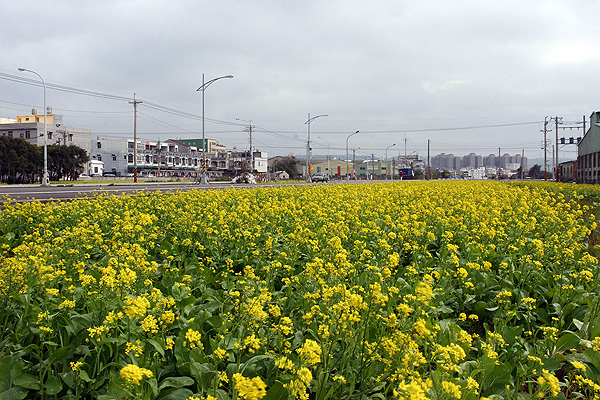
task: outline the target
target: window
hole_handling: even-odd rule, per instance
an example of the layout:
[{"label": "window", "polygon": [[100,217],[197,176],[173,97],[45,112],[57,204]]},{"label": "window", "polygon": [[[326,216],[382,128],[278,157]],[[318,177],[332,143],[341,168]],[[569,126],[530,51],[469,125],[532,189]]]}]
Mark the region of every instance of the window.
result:
[{"label": "window", "polygon": [[97,156],[97,160],[100,161],[102,161],[102,157],[99,153]]},{"label": "window", "polygon": [[52,134],[53,134],[52,132],[48,132],[47,134],[48,138],[48,140],[52,140]]},{"label": "window", "polygon": [[101,143],[99,140],[97,143],[97,147],[99,150],[102,146],[101,147]]},{"label": "window", "polygon": [[11,138],[13,138],[13,131],[8,131],[8,136]]},{"label": "window", "polygon": [[21,132],[19,136],[20,138],[24,138],[24,133]]},{"label": "window", "polygon": [[27,130],[26,132],[25,130],[25,137],[26,139],[30,139],[31,137],[31,132]]},{"label": "window", "polygon": [[112,161],[117,161],[117,157],[116,154],[112,154]]}]

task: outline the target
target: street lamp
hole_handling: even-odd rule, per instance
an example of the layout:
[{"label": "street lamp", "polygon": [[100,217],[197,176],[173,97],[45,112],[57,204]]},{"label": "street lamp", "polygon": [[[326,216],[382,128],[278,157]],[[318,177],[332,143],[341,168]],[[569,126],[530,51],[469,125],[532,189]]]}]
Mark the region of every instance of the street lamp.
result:
[{"label": "street lamp", "polygon": [[326,141],[328,145],[328,156],[327,160],[328,162],[328,166],[327,171],[328,169],[328,173],[331,177],[330,162],[330,144],[328,140],[320,136],[317,137]]},{"label": "street lamp", "polygon": [[205,123],[204,100],[204,93],[206,89],[213,83],[218,80],[226,78],[233,78],[233,75],[229,75],[223,76],[209,80],[209,81],[205,82],[204,73],[202,75],[202,85],[196,91],[202,91],[202,130],[203,152],[203,159],[201,181],[202,184],[207,184],[208,182],[206,171],[206,151],[205,128]]},{"label": "street lamp", "polygon": [[[49,181],[47,162],[48,159],[47,154],[47,119],[46,96],[46,84],[42,76],[38,73],[34,71],[28,69],[22,68],[18,68],[19,71],[24,72],[30,72],[38,76],[42,80],[44,90],[43,91],[44,101],[43,99],[44,115],[44,130],[43,134],[44,140],[44,166],[43,173],[42,182],[41,186],[50,186]],[[37,137],[36,139],[36,145],[37,143]]]},{"label": "street lamp", "polygon": [[347,178],[348,182],[350,179],[349,168],[349,164],[348,157],[349,159],[348,150],[348,141],[350,137],[359,133],[358,129],[357,131],[349,135],[346,140],[346,155],[347,173]]},{"label": "street lamp", "polygon": [[385,156],[386,166],[386,180],[388,180],[388,172],[387,157],[387,153],[388,149],[396,145],[395,143],[391,145],[386,148]]},{"label": "street lamp", "polygon": [[308,183],[312,183],[310,172],[310,123],[316,119],[320,117],[328,116],[328,114],[317,115],[317,116],[311,118],[309,112],[308,115],[308,119],[305,123],[308,127],[307,153],[306,156],[306,165],[307,175],[306,179]]}]

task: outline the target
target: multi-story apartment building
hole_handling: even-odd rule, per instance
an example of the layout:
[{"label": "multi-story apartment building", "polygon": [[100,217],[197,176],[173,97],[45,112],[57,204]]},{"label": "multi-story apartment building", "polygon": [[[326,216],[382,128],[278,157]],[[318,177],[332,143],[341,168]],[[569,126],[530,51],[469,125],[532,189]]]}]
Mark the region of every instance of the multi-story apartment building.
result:
[{"label": "multi-story apartment building", "polygon": [[483,166],[482,156],[474,153],[470,153],[470,154],[463,156],[462,165],[463,168],[474,169],[476,169]]},{"label": "multi-story apartment building", "polygon": [[444,169],[442,170],[458,171],[462,168],[462,160],[460,157],[449,154],[442,153],[431,158],[431,166],[435,168]]},{"label": "multi-story apartment building", "polygon": [[[137,139],[137,174],[143,176],[153,175],[168,176],[183,176],[196,177],[201,174],[204,157],[201,149],[182,141],[171,139],[164,141]],[[134,139],[122,138],[97,137],[92,146],[91,159],[104,162],[104,172],[122,176],[133,174],[135,165],[134,160]],[[209,177],[214,178],[248,169],[250,158],[249,152],[216,151],[218,152],[206,152],[206,166]],[[266,152],[255,151],[253,155],[255,172],[267,172]]]},{"label": "multi-story apartment building", "polygon": [[[48,107],[46,117],[47,141],[47,145],[53,145],[57,144],[68,145],[75,145],[86,150],[89,155],[91,148],[91,130],[89,129],[67,126],[63,124],[62,116],[53,114],[51,107]],[[4,135],[15,138],[22,138],[33,145],[44,146],[44,114],[38,114],[37,110],[33,109],[31,114],[17,116],[16,119],[0,119],[0,135]]]},{"label": "multi-story apartment building", "polygon": [[513,156],[506,153],[499,158],[493,154],[483,157],[474,153],[471,153],[461,158],[450,154],[441,153],[431,158],[431,166],[435,168],[452,171],[456,171],[476,169],[481,167],[492,168],[497,168],[500,161],[500,168],[513,171],[522,168],[527,168],[527,157],[522,157],[521,153]]}]

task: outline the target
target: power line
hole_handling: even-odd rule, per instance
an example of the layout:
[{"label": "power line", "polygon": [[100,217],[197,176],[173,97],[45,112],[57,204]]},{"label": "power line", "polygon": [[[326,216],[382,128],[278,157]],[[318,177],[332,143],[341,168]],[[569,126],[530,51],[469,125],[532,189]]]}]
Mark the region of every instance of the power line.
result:
[{"label": "power line", "polygon": [[[129,101],[132,99],[130,97],[126,97],[113,95],[89,90],[81,89],[65,86],[47,82],[45,86],[49,89],[94,97],[103,98],[119,101]],[[43,86],[39,81],[32,79],[15,75],[0,72],[0,79],[3,79],[20,83],[22,83],[34,86]]]}]

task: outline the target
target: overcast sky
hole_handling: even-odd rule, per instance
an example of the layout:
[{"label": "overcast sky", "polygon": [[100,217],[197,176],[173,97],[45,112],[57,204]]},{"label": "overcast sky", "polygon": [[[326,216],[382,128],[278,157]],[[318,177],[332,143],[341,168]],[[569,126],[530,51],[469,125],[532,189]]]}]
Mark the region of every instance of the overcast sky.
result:
[{"label": "overcast sky", "polygon": [[[310,123],[313,154],[345,154],[347,136],[359,129],[360,133],[349,138],[349,147],[359,147],[357,155],[383,157],[389,145],[388,157],[417,152],[426,158],[428,139],[432,156],[442,152],[460,155],[475,152],[483,155],[525,152],[529,158],[542,157],[544,117],[562,116],[566,126],[580,126],[600,104],[600,31],[598,2],[581,0],[503,1],[398,0],[378,1],[288,1],[282,0],[156,1],[22,0],[2,3],[0,77],[0,117],[10,118],[43,108],[42,89],[14,78],[39,79],[33,74],[16,70],[19,66],[41,73],[46,83],[120,97],[139,99],[138,137],[151,139],[196,138],[202,135],[202,94],[195,90],[205,81],[230,74],[235,78],[219,80],[205,90],[205,134],[230,148],[247,149],[249,144],[241,119],[254,124],[254,147],[271,155],[305,154],[308,115],[329,114]],[[91,128],[93,136],[133,137],[133,107],[128,101],[47,89],[47,104],[63,116],[64,125]],[[560,136],[582,136],[582,129],[560,129]],[[561,148],[561,157],[576,157],[575,145]],[[187,117],[164,111],[165,108],[182,111]]]}]

